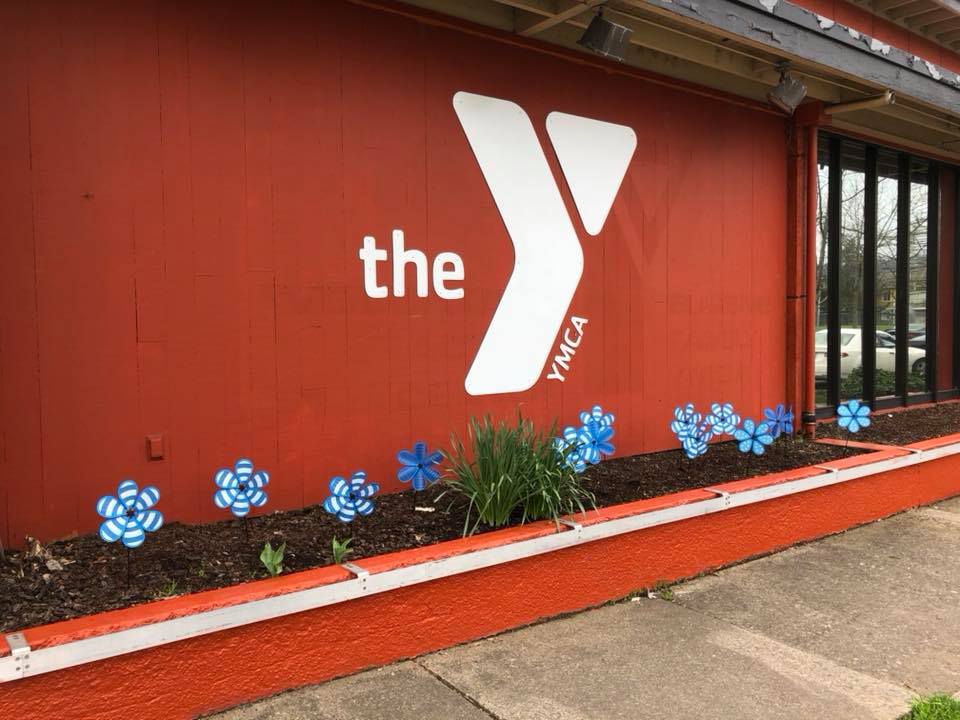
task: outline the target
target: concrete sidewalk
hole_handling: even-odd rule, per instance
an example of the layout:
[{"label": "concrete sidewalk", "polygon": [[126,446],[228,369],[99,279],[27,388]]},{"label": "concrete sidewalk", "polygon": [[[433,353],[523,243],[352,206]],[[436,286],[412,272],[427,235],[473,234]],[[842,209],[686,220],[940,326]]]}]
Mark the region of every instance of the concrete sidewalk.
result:
[{"label": "concrete sidewalk", "polygon": [[220,720],[548,720],[637,720],[649,718],[836,720],[891,719],[901,716],[916,693],[960,691],[960,501],[959,497],[673,587],[673,600],[643,599],[600,608],[317,686],[302,689],[214,716]]}]

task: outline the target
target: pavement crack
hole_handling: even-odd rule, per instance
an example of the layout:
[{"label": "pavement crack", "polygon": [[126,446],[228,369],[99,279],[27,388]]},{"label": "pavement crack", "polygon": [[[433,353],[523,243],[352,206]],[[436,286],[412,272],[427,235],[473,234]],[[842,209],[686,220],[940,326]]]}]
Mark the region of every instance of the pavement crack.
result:
[{"label": "pavement crack", "polygon": [[439,674],[428,667],[418,659],[414,659],[413,662],[446,687],[454,692],[482,712],[494,720],[506,720],[495,713],[485,706],[479,701],[444,678]]}]

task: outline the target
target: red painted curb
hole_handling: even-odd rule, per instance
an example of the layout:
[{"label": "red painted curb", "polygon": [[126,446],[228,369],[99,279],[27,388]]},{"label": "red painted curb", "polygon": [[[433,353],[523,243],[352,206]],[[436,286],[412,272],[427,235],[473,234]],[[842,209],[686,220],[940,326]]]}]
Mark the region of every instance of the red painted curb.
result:
[{"label": "red painted curb", "polygon": [[[0,715],[21,718],[107,720],[122,706],[142,720],[188,718],[281,691],[445,647],[561,613],[593,606],[662,580],[674,580],[869,521],[915,506],[960,493],[960,456],[954,455],[764,502],[662,525],[386,592],[0,685]],[[48,645],[128,623],[142,624],[193,607],[214,607],[231,599],[240,602],[343,579],[343,569],[332,567],[190,596],[28,630],[29,642]],[[552,523],[536,524],[359,561],[373,572],[555,532]],[[586,524],[704,499],[712,493],[698,490],[587,513]],[[822,472],[808,468],[723,485],[729,491],[763,486]],[[846,467],[904,453],[900,449],[826,463]],[[946,442],[928,441],[922,444],[937,447]]]}]

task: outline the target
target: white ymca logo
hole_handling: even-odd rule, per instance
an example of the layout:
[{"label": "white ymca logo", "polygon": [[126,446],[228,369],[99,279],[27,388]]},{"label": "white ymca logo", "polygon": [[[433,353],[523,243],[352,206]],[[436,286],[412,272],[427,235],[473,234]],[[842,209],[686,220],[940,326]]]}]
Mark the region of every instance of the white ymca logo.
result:
[{"label": "white ymca logo", "polygon": [[[514,245],[516,264],[464,383],[470,395],[522,392],[534,386],[543,370],[583,272],[583,251],[528,114],[518,105],[510,101],[459,91],[452,100],[455,110]],[[585,229],[592,235],[600,234],[636,148],[636,135],[630,127],[553,111],[546,117],[546,129]]]}]

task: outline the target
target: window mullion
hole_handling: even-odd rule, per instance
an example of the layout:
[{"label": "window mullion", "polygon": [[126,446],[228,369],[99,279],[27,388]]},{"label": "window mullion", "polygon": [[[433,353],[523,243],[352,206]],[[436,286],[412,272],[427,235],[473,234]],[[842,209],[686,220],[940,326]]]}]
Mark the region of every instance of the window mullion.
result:
[{"label": "window mullion", "polygon": [[940,190],[938,166],[931,164],[928,179],[927,246],[927,287],[925,333],[925,355],[926,389],[936,401],[937,383],[938,330],[939,276],[939,229],[940,225],[939,210],[939,194]]},{"label": "window mullion", "polygon": [[905,401],[907,396],[908,354],[909,271],[910,248],[909,243],[911,177],[911,163],[909,155],[901,154],[898,159],[897,245],[896,308],[896,394]]},{"label": "window mullion", "polygon": [[863,397],[874,408],[876,398],[875,381],[876,359],[876,249],[878,186],[878,153],[875,147],[869,146],[866,150],[864,220],[863,296],[862,337]]},{"label": "window mullion", "polygon": [[827,399],[829,406],[836,407],[839,403],[840,363],[840,319],[839,296],[840,274],[840,241],[842,185],[841,160],[842,142],[839,137],[832,137],[830,141],[829,154],[828,209],[828,267],[827,298],[828,312],[827,374],[828,380]]}]

